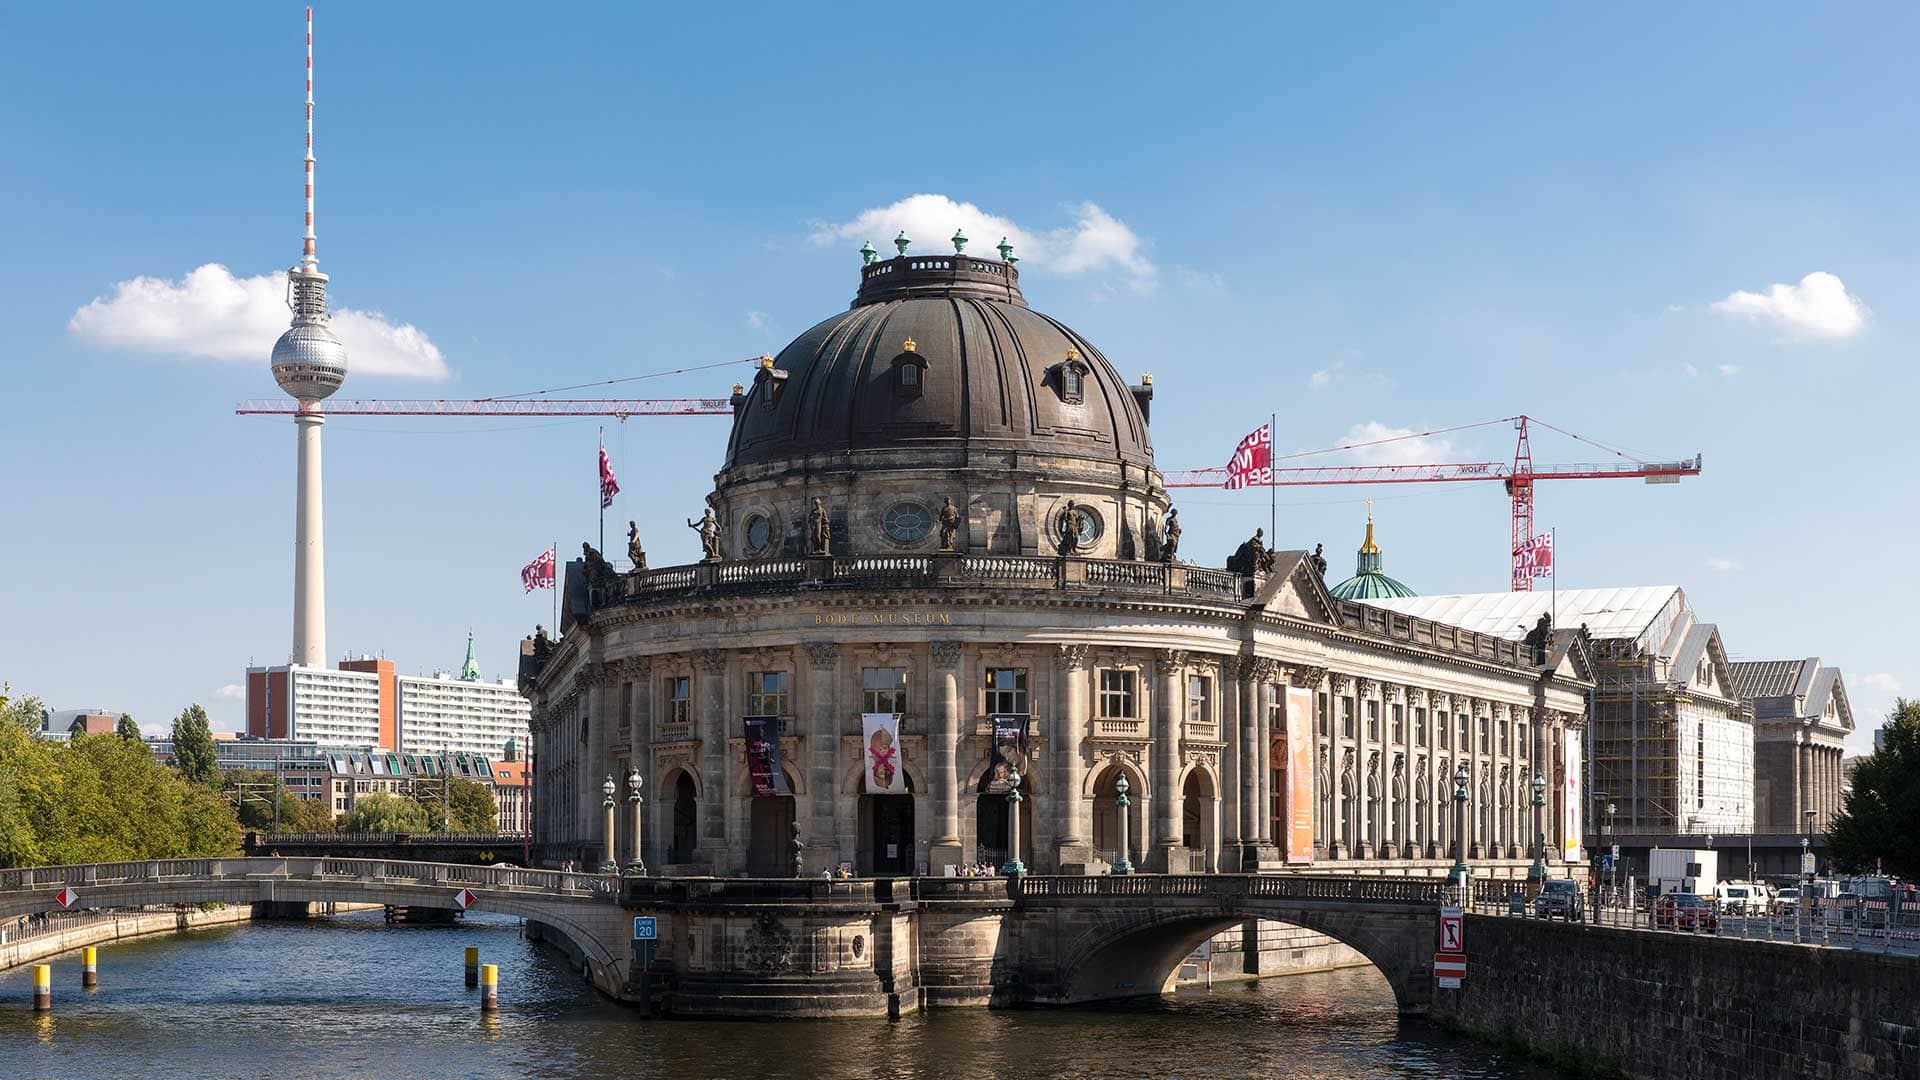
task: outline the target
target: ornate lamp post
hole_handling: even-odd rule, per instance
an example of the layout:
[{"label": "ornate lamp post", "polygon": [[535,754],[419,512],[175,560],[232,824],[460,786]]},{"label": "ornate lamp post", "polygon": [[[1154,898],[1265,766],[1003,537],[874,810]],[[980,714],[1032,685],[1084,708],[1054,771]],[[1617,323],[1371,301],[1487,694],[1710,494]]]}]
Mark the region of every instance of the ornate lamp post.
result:
[{"label": "ornate lamp post", "polygon": [[1458,885],[1464,886],[1470,876],[1470,869],[1466,861],[1466,806],[1470,776],[1467,764],[1460,763],[1454,775],[1455,788],[1453,796],[1456,807],[1456,835],[1455,839],[1456,859],[1451,871],[1451,876]]},{"label": "ornate lamp post", "polygon": [[631,768],[626,778],[631,817],[632,838],[631,847],[632,856],[626,868],[625,874],[644,877],[647,873],[643,853],[643,805],[642,790],[643,780],[637,768]]},{"label": "ornate lamp post", "polygon": [[610,774],[605,777],[602,787],[605,831],[605,859],[598,870],[602,873],[617,874],[620,869],[616,854],[615,794],[617,789],[613,778]]},{"label": "ornate lamp post", "polygon": [[1027,870],[1020,858],[1020,804],[1022,800],[1019,790],[1022,781],[1016,766],[1012,769],[1008,778],[1009,789],[1007,794],[1009,818],[1008,831],[1009,845],[1007,862],[1001,868],[1002,873],[1011,876],[1024,874]]},{"label": "ornate lamp post", "polygon": [[1544,833],[1544,819],[1543,812],[1547,782],[1541,772],[1536,770],[1532,783],[1534,816],[1536,829],[1535,858],[1528,872],[1528,878],[1536,892],[1547,876],[1546,858],[1546,843]]},{"label": "ornate lamp post", "polygon": [[1134,867],[1130,860],[1130,851],[1128,835],[1128,809],[1131,803],[1127,794],[1131,787],[1123,772],[1116,779],[1115,788],[1116,792],[1115,803],[1118,821],[1118,839],[1119,849],[1118,856],[1110,868],[1113,875],[1126,875],[1134,872]]}]

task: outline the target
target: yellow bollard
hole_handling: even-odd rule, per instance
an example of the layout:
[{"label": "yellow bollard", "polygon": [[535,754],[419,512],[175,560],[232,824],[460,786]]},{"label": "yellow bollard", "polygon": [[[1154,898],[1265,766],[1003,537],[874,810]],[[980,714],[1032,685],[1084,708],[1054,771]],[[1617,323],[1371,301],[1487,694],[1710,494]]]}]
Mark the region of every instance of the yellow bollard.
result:
[{"label": "yellow bollard", "polygon": [[83,958],[82,985],[83,989],[91,990],[97,988],[97,949],[93,946],[83,947]]},{"label": "yellow bollard", "polygon": [[497,966],[493,964],[486,964],[480,968],[481,1010],[484,1014],[498,1011],[497,981],[498,977]]},{"label": "yellow bollard", "polygon": [[34,976],[34,1011],[39,1012],[51,1011],[51,966],[46,964],[37,964],[33,966]]},{"label": "yellow bollard", "polygon": [[479,947],[469,946],[464,949],[464,979],[466,988],[475,988],[479,983]]}]

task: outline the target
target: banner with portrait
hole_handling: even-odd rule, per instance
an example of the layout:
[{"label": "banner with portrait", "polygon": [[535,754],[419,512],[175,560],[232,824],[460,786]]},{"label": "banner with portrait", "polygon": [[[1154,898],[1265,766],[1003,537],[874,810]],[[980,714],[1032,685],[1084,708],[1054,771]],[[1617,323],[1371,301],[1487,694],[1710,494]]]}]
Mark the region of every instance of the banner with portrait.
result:
[{"label": "banner with portrait", "polygon": [[743,731],[749,776],[754,796],[760,797],[791,795],[782,766],[778,716],[745,716],[743,720]]},{"label": "banner with portrait", "polygon": [[1285,724],[1287,781],[1285,802],[1287,817],[1283,854],[1287,863],[1311,863],[1314,858],[1313,738],[1312,731],[1314,691],[1299,687],[1287,687]]},{"label": "banner with portrait", "polygon": [[1563,777],[1561,785],[1564,800],[1562,808],[1562,857],[1569,862],[1579,862],[1581,842],[1581,814],[1583,797],[1581,771],[1582,765],[1579,732],[1569,728],[1563,736]]},{"label": "banner with portrait", "polygon": [[896,794],[906,792],[904,769],[899,734],[900,713],[862,713],[862,720],[864,785],[867,794]]},{"label": "banner with portrait", "polygon": [[1029,717],[1025,714],[993,714],[989,717],[991,734],[990,757],[985,792],[991,794],[1005,794],[1010,788],[1008,780],[1014,768],[1027,768],[1027,730]]}]

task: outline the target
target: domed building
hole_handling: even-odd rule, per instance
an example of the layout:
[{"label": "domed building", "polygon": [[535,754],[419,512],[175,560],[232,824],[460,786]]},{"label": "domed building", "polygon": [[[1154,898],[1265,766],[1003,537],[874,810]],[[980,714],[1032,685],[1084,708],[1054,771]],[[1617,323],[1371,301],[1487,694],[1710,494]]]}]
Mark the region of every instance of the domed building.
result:
[{"label": "domed building", "polygon": [[1355,575],[1330,588],[1331,595],[1339,600],[1361,601],[1413,597],[1417,595],[1412,589],[1384,573],[1382,552],[1375,539],[1373,519],[1369,510],[1364,541],[1357,553]]},{"label": "domed building", "polygon": [[[1311,554],[1280,550],[1247,575],[1212,568],[1178,541],[1150,435],[1152,379],[1128,382],[1091,340],[1028,305],[1010,247],[996,259],[968,255],[958,235],[953,254],[864,257],[852,306],[804,331],[735,391],[732,431],[708,501],[700,562],[621,573],[594,551],[566,568],[561,637],[523,642],[522,687],[533,703],[536,844],[543,863],[631,861],[636,816],[646,872],[673,875],[940,875],[984,861],[1049,874],[1313,869],[1443,873],[1453,836],[1452,773],[1463,764],[1473,777],[1466,846],[1496,873],[1524,874],[1531,834],[1528,777],[1540,769],[1556,779],[1546,827],[1553,858],[1578,859],[1580,798],[1558,778],[1575,775],[1587,679],[1580,633],[1560,631],[1544,666],[1519,644],[1336,599]],[[630,774],[642,784],[639,814],[628,800]]]}]

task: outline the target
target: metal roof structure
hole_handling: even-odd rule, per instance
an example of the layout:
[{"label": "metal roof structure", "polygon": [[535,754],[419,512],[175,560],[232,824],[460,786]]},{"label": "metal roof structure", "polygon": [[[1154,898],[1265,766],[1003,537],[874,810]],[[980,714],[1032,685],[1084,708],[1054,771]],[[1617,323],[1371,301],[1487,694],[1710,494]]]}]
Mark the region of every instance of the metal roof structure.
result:
[{"label": "metal roof structure", "polygon": [[1573,589],[1550,592],[1502,592],[1362,600],[1366,603],[1412,616],[1514,640],[1522,640],[1543,612],[1553,610],[1555,627],[1572,628],[1585,625],[1593,639],[1631,640],[1644,649],[1660,653],[1687,608],[1684,593],[1676,584],[1646,586]]}]

